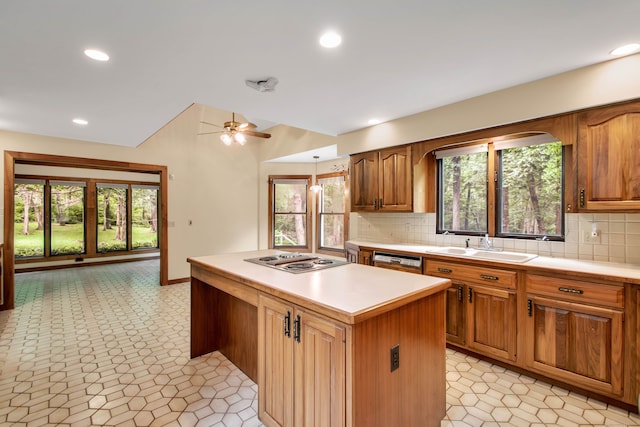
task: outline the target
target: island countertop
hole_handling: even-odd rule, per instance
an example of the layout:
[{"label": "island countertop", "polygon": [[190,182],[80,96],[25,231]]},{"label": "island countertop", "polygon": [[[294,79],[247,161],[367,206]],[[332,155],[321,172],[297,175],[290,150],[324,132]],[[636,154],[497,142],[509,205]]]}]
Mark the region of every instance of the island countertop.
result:
[{"label": "island countertop", "polygon": [[314,271],[295,274],[247,262],[245,259],[266,256],[283,252],[275,250],[261,250],[259,251],[243,252],[187,258],[193,269],[203,270],[241,282],[245,287],[276,296],[315,310],[344,323],[353,324],[380,314],[397,307],[444,290],[450,286],[450,280],[428,276],[370,267],[357,264],[350,264]]}]

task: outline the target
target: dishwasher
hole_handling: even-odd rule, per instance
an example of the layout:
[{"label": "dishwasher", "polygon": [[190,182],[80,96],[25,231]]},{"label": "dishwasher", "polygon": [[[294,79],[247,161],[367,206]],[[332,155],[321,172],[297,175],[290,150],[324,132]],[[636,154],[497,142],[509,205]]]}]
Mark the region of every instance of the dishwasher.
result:
[{"label": "dishwasher", "polygon": [[377,267],[386,268],[401,271],[422,274],[422,256],[402,255],[375,251],[373,257],[373,265]]}]

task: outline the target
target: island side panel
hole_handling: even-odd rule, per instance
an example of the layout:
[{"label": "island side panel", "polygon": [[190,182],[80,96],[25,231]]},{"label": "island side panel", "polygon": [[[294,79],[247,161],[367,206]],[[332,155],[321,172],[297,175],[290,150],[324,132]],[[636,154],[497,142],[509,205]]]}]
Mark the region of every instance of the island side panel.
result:
[{"label": "island side panel", "polygon": [[[425,427],[439,426],[446,411],[445,299],[442,291],[353,326],[353,427],[416,426]],[[390,349],[399,344],[400,367],[391,373]]]},{"label": "island side panel", "polygon": [[255,382],[257,381],[257,355],[258,351],[257,342],[257,308],[253,305],[226,293],[216,288],[214,279],[211,284],[204,282],[192,276],[191,281],[191,354],[192,358],[218,350]]}]

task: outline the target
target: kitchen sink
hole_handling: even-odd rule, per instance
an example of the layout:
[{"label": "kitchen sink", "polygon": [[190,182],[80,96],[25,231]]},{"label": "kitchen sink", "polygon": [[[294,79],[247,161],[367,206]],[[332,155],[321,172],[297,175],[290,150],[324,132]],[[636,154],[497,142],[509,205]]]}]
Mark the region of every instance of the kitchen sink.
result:
[{"label": "kitchen sink", "polygon": [[491,260],[521,263],[526,262],[536,257],[538,255],[513,252],[497,251],[455,247],[445,247],[432,251],[435,253],[439,253],[471,258]]}]

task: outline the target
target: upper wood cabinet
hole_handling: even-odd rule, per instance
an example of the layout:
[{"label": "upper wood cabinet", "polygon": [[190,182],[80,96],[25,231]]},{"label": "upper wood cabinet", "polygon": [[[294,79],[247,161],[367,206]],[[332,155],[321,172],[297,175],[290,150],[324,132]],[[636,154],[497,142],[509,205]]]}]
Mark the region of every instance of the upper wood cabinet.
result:
[{"label": "upper wood cabinet", "polygon": [[351,211],[390,212],[411,212],[413,208],[412,199],[413,194],[412,177],[412,152],[410,144],[399,147],[394,147],[377,151],[362,153],[351,156],[351,175],[350,179],[351,191]]},{"label": "upper wood cabinet", "polygon": [[579,114],[578,123],[578,199],[579,209],[583,211],[605,211],[636,210],[640,209],[640,102],[629,103],[590,110]]}]

